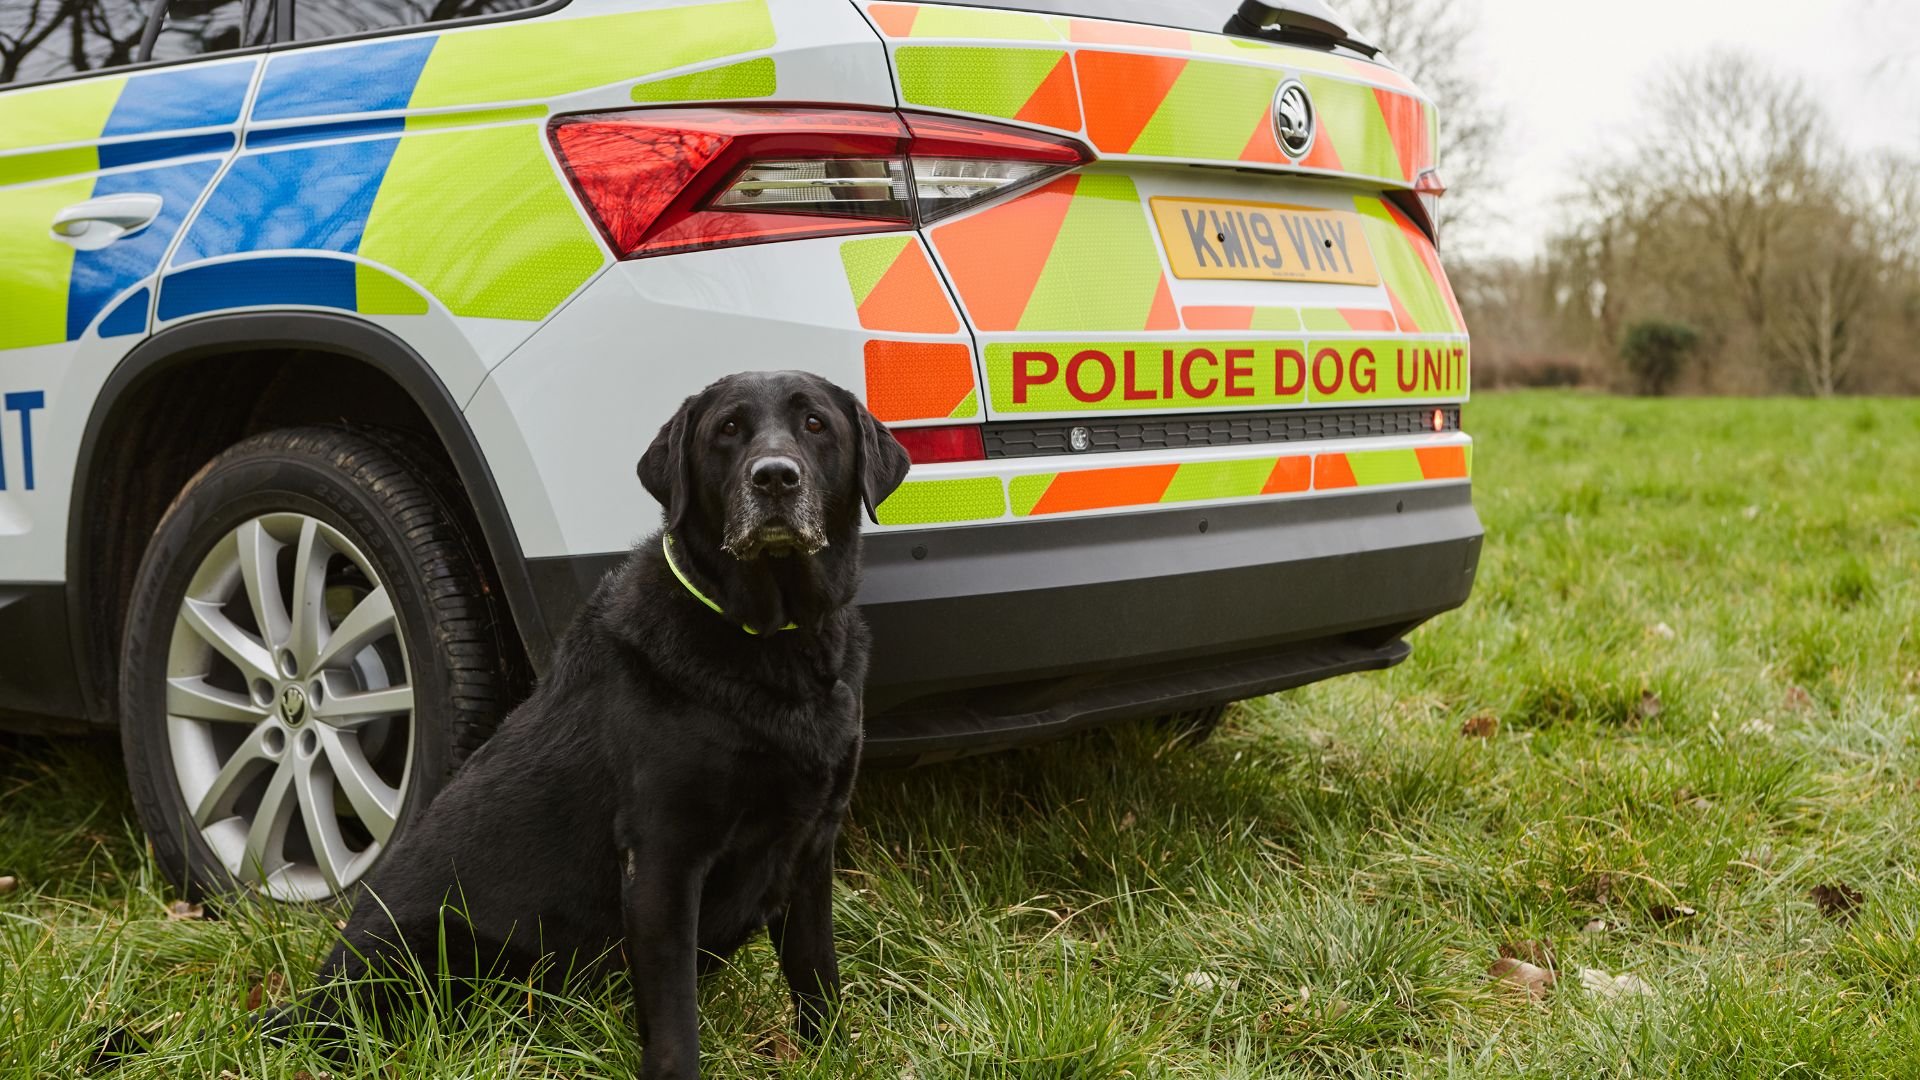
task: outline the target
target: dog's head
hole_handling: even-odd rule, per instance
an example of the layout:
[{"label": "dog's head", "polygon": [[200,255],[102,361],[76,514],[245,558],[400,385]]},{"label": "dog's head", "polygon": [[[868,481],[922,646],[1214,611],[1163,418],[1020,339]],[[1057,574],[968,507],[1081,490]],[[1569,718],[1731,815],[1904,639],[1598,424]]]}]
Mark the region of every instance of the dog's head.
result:
[{"label": "dog's head", "polygon": [[731,374],[686,400],[642,456],[637,470],[644,487],[666,508],[668,530],[691,541],[711,539],[740,561],[812,555],[857,533],[862,504],[869,515],[903,480],[910,464],[905,450],[851,393],[812,373],[786,372]]}]

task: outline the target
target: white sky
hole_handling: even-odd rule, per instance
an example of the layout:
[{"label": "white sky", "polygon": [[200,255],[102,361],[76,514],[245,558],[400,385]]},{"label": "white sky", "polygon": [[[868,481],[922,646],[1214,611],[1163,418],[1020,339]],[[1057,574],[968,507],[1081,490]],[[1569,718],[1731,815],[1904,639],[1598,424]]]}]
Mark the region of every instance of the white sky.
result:
[{"label": "white sky", "polygon": [[1566,212],[1561,203],[1582,163],[1608,146],[1631,145],[1636,117],[1643,116],[1644,92],[1672,64],[1715,47],[1738,48],[1803,77],[1828,108],[1837,136],[1855,148],[1896,147],[1920,153],[1920,0],[1488,0],[1472,0],[1480,5],[1483,28],[1480,58],[1492,98],[1506,109],[1511,124],[1505,154],[1507,180],[1501,202],[1507,221],[1492,225],[1479,246],[1520,256],[1535,253],[1555,220]]}]

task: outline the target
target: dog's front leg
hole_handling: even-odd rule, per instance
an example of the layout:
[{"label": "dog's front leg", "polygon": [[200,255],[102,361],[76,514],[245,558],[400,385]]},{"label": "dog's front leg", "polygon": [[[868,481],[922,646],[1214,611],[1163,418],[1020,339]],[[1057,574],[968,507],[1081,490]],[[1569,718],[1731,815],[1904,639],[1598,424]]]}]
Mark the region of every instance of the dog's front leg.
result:
[{"label": "dog's front leg", "polygon": [[809,1042],[818,1038],[825,1016],[839,995],[839,977],[833,935],[832,900],[832,863],[833,845],[831,836],[818,852],[807,855],[796,868],[786,909],[771,922],[768,929],[790,991],[796,1014],[797,1033]]},{"label": "dog's front leg", "polygon": [[645,844],[622,850],[623,911],[630,978],[636,1001],[636,1029],[643,1043],[641,1080],[697,1080],[699,1047],[697,993],[698,915],[704,870],[696,860],[679,858],[669,850],[649,850],[656,845]]}]

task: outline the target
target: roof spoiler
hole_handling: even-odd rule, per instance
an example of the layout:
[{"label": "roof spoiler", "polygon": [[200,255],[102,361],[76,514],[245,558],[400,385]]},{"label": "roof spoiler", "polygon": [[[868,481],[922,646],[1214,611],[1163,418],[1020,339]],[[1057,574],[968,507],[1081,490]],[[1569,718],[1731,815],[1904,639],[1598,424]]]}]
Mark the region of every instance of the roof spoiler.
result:
[{"label": "roof spoiler", "polygon": [[1345,46],[1371,57],[1379,53],[1376,48],[1354,38],[1352,27],[1322,0],[1243,0],[1237,11],[1227,22],[1224,32],[1230,35],[1260,38],[1274,38],[1318,44],[1331,44]]}]

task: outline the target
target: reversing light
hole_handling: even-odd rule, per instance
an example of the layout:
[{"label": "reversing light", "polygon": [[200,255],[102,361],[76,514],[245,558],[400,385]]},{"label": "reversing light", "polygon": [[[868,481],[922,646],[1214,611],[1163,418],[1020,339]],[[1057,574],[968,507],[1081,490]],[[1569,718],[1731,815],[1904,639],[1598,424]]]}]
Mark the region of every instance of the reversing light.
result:
[{"label": "reversing light", "polygon": [[893,436],[907,451],[911,462],[915,464],[934,464],[948,462],[985,460],[983,437],[979,425],[960,425],[898,429],[892,431]]},{"label": "reversing light", "polygon": [[1439,408],[1435,408],[1432,412],[1430,421],[1431,429],[1435,432],[1444,432],[1446,429],[1446,415],[1443,409]]},{"label": "reversing light", "polygon": [[620,258],[799,238],[897,230],[923,224],[1033,186],[1091,160],[1091,152],[1071,139],[986,122],[868,109],[743,108],[664,108],[561,117],[549,129],[558,157]]}]

